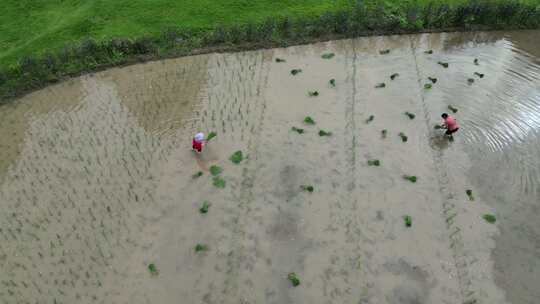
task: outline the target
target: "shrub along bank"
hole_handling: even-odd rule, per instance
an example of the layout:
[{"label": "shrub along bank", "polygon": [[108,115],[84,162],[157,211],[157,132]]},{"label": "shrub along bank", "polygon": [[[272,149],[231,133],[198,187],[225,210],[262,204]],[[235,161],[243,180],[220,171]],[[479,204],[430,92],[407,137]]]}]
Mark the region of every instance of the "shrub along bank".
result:
[{"label": "shrub along bank", "polygon": [[270,18],[263,22],[224,26],[218,26],[212,29],[172,28],[166,29],[159,35],[129,39],[120,38],[97,42],[91,39],[87,39],[76,45],[67,45],[58,51],[52,52],[36,57],[23,57],[16,65],[0,70],[0,103],[6,103],[18,96],[69,77],[100,70],[108,67],[128,64],[136,62],[218,51],[232,51],[307,43],[320,40],[346,38],[368,35],[423,32],[446,30],[525,29],[540,28],[540,3],[505,0],[477,0],[451,5],[438,3],[418,4],[409,4],[405,6],[387,6],[383,4],[365,3],[320,15],[292,18]]}]

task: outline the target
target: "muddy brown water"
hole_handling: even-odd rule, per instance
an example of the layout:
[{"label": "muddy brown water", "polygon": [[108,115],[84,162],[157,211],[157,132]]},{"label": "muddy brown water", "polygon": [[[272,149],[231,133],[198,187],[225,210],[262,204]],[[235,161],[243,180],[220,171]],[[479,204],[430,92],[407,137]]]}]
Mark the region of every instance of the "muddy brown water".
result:
[{"label": "muddy brown water", "polygon": [[[0,109],[0,303],[464,303],[538,303],[540,275],[540,31],[509,32],[451,33],[361,38],[287,48],[228,54],[212,54],[136,65],[85,76],[38,91]],[[446,141],[434,127],[450,104],[459,110],[454,114],[461,128],[453,142]],[[189,150],[190,137],[198,131],[219,133],[199,158]],[[226,186],[222,189],[215,187],[208,167],[221,165]],[[228,157],[239,149],[248,157],[237,166]],[[295,271],[302,283],[293,288],[286,276]],[[497,222],[491,225],[482,219],[482,214],[495,214]],[[198,210],[204,201],[211,203],[208,214],[200,214]],[[405,228],[403,216],[412,215],[413,227]],[[405,174],[419,176],[415,184],[401,178]],[[198,243],[208,245],[208,252],[194,252]],[[429,77],[438,78],[431,89],[424,89]],[[381,160],[380,168],[366,165],[372,158]],[[302,122],[307,115],[317,122],[313,127]],[[313,193],[302,191],[300,185],[314,185]],[[147,268],[153,262],[160,273],[152,275]],[[330,137],[319,137],[320,129],[332,132]],[[304,135],[291,131],[292,126],[305,129]],[[465,189],[473,190],[474,202],[465,195]],[[408,142],[401,142],[399,131],[408,135]],[[296,77],[289,74],[291,69],[303,69]],[[405,110],[417,115],[412,121],[404,114]],[[331,52],[336,56],[325,60],[320,55]],[[317,90],[320,96],[310,97],[307,92]],[[383,81],[386,88],[374,88]],[[438,61],[450,63],[446,69]],[[200,170],[204,176],[192,178]]]}]

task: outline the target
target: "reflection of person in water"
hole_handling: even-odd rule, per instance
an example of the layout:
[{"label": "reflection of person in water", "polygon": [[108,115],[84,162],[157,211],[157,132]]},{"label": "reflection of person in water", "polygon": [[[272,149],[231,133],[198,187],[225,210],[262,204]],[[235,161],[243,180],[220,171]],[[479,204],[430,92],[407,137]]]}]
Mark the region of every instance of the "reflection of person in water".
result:
[{"label": "reflection of person in water", "polygon": [[197,152],[197,153],[201,153],[204,145],[205,143],[204,138],[204,134],[202,133],[197,133],[194,137],[192,141],[192,146],[193,150]]},{"label": "reflection of person in water", "polygon": [[459,127],[455,119],[447,114],[448,113],[444,113],[440,116],[444,119],[442,126],[441,127],[445,129],[446,129],[445,135],[449,136],[450,139],[453,139],[453,133],[457,132],[459,129]]}]

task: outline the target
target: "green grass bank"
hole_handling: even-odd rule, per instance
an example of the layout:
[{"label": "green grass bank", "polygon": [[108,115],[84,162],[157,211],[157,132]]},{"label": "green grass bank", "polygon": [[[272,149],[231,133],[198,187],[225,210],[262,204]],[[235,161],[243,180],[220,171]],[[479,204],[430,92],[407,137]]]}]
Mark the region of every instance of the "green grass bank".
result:
[{"label": "green grass bank", "polygon": [[540,0],[525,0],[521,1],[501,0],[400,1],[298,0],[271,1],[267,0],[192,1],[182,0],[178,1],[162,0],[150,1],[81,1],[71,0],[25,1],[6,0],[0,18],[0,103],[71,76],[135,62],[215,51],[230,51],[305,43],[320,40],[346,38],[366,35],[417,32],[443,30],[508,29],[540,28]]}]

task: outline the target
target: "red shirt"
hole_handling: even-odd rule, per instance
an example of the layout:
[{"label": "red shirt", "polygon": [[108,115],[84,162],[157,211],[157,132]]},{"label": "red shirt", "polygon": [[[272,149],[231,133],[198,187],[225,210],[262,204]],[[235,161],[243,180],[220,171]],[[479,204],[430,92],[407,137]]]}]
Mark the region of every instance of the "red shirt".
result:
[{"label": "red shirt", "polygon": [[193,149],[194,149],[200,152],[202,151],[203,143],[205,141],[200,141],[200,142],[194,139],[193,138],[192,145]]},{"label": "red shirt", "polygon": [[455,119],[450,116],[448,116],[444,121],[445,125],[446,125],[448,130],[451,131],[456,129],[459,128],[459,127]]}]

